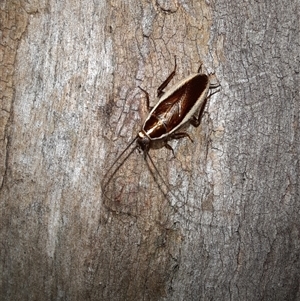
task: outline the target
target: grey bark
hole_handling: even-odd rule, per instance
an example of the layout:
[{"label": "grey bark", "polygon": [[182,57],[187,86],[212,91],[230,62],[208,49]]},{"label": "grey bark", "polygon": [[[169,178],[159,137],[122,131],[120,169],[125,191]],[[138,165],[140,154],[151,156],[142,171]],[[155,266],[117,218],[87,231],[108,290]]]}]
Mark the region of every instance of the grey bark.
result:
[{"label": "grey bark", "polygon": [[[299,285],[300,281],[299,122],[299,1],[80,1],[8,1],[1,1],[1,125],[0,191],[1,205],[1,300],[300,300]],[[149,152],[168,186],[159,178],[155,181],[141,154],[134,152],[120,168],[106,188],[110,199],[102,197],[101,181],[112,162],[139,130],[145,115],[145,96],[137,86],[148,91],[154,106],[157,88],[173,69],[175,54],[177,58],[178,71],[173,83],[196,71],[202,61],[208,72],[215,72],[222,90],[210,99],[200,127],[186,129],[195,142],[184,139],[171,142],[176,158],[168,149],[154,149]]]}]

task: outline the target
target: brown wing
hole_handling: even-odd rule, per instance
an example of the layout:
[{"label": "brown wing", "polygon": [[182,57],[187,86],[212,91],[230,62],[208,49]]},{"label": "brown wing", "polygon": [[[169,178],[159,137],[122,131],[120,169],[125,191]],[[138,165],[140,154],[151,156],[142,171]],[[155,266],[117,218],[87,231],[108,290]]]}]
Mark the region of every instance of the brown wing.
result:
[{"label": "brown wing", "polygon": [[199,98],[201,94],[205,89],[207,87],[208,79],[207,75],[199,74],[173,92],[170,96],[161,102],[155,109],[152,113],[150,117],[145,124],[144,129],[152,139],[158,138],[162,135],[168,133],[177,126],[178,126],[193,107],[196,102]]}]

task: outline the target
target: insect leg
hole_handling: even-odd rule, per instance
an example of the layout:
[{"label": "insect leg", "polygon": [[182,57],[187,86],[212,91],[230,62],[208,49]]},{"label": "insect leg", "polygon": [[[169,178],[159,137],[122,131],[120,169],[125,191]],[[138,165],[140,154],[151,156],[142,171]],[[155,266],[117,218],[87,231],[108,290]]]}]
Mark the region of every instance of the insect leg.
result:
[{"label": "insect leg", "polygon": [[[209,89],[213,89],[217,88],[221,86],[220,83],[215,83],[217,84],[210,84]],[[211,93],[209,97],[216,93],[220,91],[221,90],[218,90],[216,91],[212,93]]]},{"label": "insect leg", "polygon": [[188,137],[189,138],[191,142],[195,142],[193,140],[188,133],[184,132],[177,132],[171,135],[173,136],[170,136],[174,139],[181,139],[185,137]]},{"label": "insect leg", "polygon": [[202,61],[198,69],[197,73],[203,74],[202,73],[202,68],[203,64]]},{"label": "insect leg", "polygon": [[[217,88],[221,86],[219,82],[215,83],[210,83],[209,88],[209,89],[213,89]],[[211,78],[215,76],[215,73],[214,72],[210,74],[209,75],[210,82],[211,82]],[[214,94],[219,91],[219,90],[217,91],[210,95],[210,96]]]},{"label": "insect leg", "polygon": [[209,97],[207,97],[204,101],[201,107],[197,118],[194,114],[190,120],[190,122],[194,127],[198,127],[200,125],[202,117],[205,107],[206,104]]},{"label": "insect leg", "polygon": [[150,106],[150,102],[149,93],[145,90],[139,86],[138,87],[140,90],[141,88],[142,93],[143,91],[146,96],[146,102],[148,113],[150,113],[150,111],[151,111],[153,107]]},{"label": "insect leg", "polygon": [[159,97],[160,98],[164,93],[163,89],[167,86],[174,76],[176,72],[177,65],[176,60],[176,56],[174,57],[175,59],[175,63],[174,70],[172,72],[164,82],[158,87],[157,92],[157,97]]},{"label": "insect leg", "polygon": [[[165,81],[161,84],[157,90],[157,97],[159,97],[160,98],[164,93],[163,89],[167,86],[174,76],[176,72],[177,65],[176,60],[176,56],[174,56],[175,60],[175,64],[174,69],[172,72]],[[149,112],[154,108],[150,106],[150,100],[149,93],[145,90],[139,86],[137,87],[139,88],[145,93],[146,97],[147,108]]]},{"label": "insect leg", "polygon": [[[188,137],[192,143],[193,142],[194,142],[188,133],[184,132],[179,132],[172,134],[170,137],[173,139],[181,139],[185,137]],[[166,142],[164,143],[164,147],[172,151],[174,158],[175,156],[174,149]]]},{"label": "insect leg", "polygon": [[[203,113],[207,102],[210,97],[216,93],[220,91],[221,90],[218,90],[213,92],[208,96],[207,96],[202,105],[199,112],[198,117],[194,116],[192,116],[191,120],[190,118],[190,122],[194,127],[198,127],[200,125]],[[212,88],[216,87],[220,86],[219,84],[216,86],[214,84]]]},{"label": "insect leg", "polygon": [[165,141],[164,147],[172,151],[174,158],[175,156],[174,149],[166,142]]}]

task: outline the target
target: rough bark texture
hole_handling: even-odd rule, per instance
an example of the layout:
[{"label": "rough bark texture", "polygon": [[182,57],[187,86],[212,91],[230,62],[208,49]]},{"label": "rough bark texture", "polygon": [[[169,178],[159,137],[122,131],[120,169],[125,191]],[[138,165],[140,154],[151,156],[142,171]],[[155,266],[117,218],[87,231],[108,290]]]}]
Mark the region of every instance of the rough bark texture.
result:
[{"label": "rough bark texture", "polygon": [[[172,0],[142,1],[129,0],[85,1],[16,1],[3,0],[1,4],[1,37],[0,50],[1,72],[1,156],[0,160],[1,196],[1,300],[300,300],[300,210],[299,67],[299,1],[227,1]],[[106,189],[112,196],[120,180],[129,189],[107,199],[101,198],[101,181],[112,162],[139,130],[144,115],[145,95],[138,89],[139,85],[150,93],[151,105],[155,104],[156,89],[173,69],[175,54],[177,58],[178,71],[173,83],[196,71],[202,60],[209,73],[215,71],[222,90],[210,99],[200,127],[186,129],[194,139],[193,145],[188,139],[171,142],[176,158],[166,148],[151,150],[150,154],[172,192],[168,191],[161,179],[154,180],[141,154],[134,152],[118,171]]]}]

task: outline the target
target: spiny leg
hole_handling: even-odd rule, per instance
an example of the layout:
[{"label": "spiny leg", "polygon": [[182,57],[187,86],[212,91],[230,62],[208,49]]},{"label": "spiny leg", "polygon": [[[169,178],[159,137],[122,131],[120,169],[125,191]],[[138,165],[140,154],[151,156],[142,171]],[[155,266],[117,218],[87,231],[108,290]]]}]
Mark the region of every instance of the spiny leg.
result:
[{"label": "spiny leg", "polygon": [[[178,132],[171,135],[172,140],[173,139],[181,139],[187,137],[189,138],[192,143],[193,141],[189,134],[185,132]],[[176,158],[174,151],[174,150],[166,141],[164,144],[164,147],[172,151],[174,157]]]},{"label": "spiny leg", "polygon": [[202,73],[202,68],[203,64],[202,61],[198,69],[197,73],[203,74]]},{"label": "spiny leg", "polygon": [[181,139],[187,137],[189,138],[191,142],[195,142],[193,140],[188,133],[184,132],[177,132],[171,135],[173,136],[170,136],[174,139]]},{"label": "spiny leg", "polygon": [[191,118],[190,122],[194,127],[198,127],[200,125],[203,113],[207,102],[210,97],[216,93],[220,91],[221,90],[218,90],[213,92],[208,96],[207,96],[203,103],[199,112],[198,117],[194,116]]},{"label": "spiny leg", "polygon": [[176,72],[177,65],[176,60],[176,56],[174,56],[175,60],[175,64],[174,69],[172,72],[165,81],[161,84],[157,90],[157,97],[161,97],[164,93],[163,89],[167,86],[174,76]]},{"label": "spiny leg", "polygon": [[150,111],[151,111],[153,107],[150,106],[150,102],[149,93],[145,90],[139,86],[138,87],[140,90],[141,88],[142,93],[143,91],[146,96],[146,102],[148,113],[150,113]]},{"label": "spiny leg", "polygon": [[166,141],[164,144],[165,149],[166,147],[167,149],[172,151],[174,157],[176,158],[175,155],[174,150]]},{"label": "spiny leg", "polygon": [[[215,83],[217,84],[210,84],[209,89],[213,89],[217,88],[221,86],[220,83]],[[218,91],[213,92],[210,96],[220,91],[221,90],[216,90]]]},{"label": "spiny leg", "polygon": [[[174,70],[172,72],[165,81],[161,84],[157,90],[157,97],[161,97],[164,93],[163,89],[167,86],[174,76],[176,72],[177,65],[176,60],[176,56],[174,56],[175,62]],[[150,114],[150,111],[154,108],[150,106],[150,100],[149,93],[145,90],[139,86],[138,85],[139,90],[140,88],[142,92],[143,91],[146,96],[146,102],[148,111]]]},{"label": "spiny leg", "polygon": [[202,105],[197,118],[194,114],[190,120],[190,122],[194,127],[198,127],[200,125],[202,117],[205,107],[206,103],[207,103],[208,97],[207,97]]},{"label": "spiny leg", "polygon": [[[213,89],[217,88],[221,86],[219,82],[218,83],[212,84],[209,85],[209,89]],[[202,74],[202,70],[203,64],[202,61],[198,69],[197,73],[198,73]],[[209,77],[211,77],[215,75],[214,71],[213,73],[211,73],[210,72]],[[216,93],[215,91],[213,94]]]},{"label": "spiny leg", "polygon": [[[219,81],[216,83],[210,83],[209,88],[210,89],[215,89],[221,86],[221,83],[220,85]],[[213,73],[209,74],[209,78],[213,77],[215,75],[214,71]],[[213,94],[216,93],[215,91]]]}]

